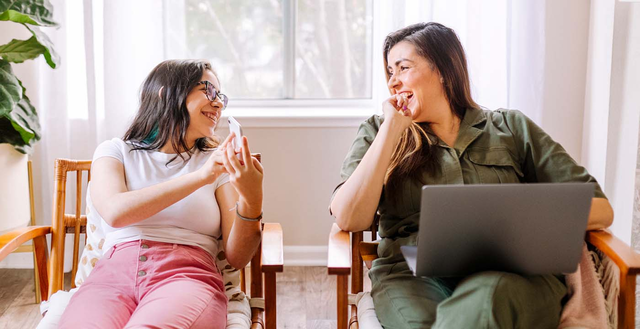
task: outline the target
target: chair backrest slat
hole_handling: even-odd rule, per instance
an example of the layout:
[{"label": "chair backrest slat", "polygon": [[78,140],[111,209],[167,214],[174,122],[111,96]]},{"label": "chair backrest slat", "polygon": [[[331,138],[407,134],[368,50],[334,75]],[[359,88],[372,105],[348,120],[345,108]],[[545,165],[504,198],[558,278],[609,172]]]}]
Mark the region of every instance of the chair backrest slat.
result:
[{"label": "chair backrest slat", "polygon": [[[74,242],[72,275],[74,278],[77,270],[80,234],[86,232],[86,215],[82,215],[82,198],[83,172],[87,171],[87,183],[90,176],[91,161],[85,160],[79,160],[57,159],[55,163],[55,178],[53,207],[51,253],[49,268],[49,296],[56,292],[64,287],[64,246],[67,233],[74,232]],[[76,171],[76,205],[74,214],[65,214],[67,177],[70,171]],[[72,287],[76,286],[72,282]]]}]

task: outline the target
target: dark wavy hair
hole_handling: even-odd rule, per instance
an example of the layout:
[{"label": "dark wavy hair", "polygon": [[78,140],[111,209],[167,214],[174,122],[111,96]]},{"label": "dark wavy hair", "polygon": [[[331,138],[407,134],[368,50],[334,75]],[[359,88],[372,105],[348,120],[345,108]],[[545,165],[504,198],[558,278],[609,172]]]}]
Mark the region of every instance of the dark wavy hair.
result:
[{"label": "dark wavy hair", "polygon": [[[190,123],[190,116],[186,106],[186,100],[189,93],[200,81],[205,70],[209,70],[217,77],[209,62],[205,60],[167,60],[157,65],[149,74],[141,86],[140,95],[140,104],[138,112],[131,125],[125,134],[122,140],[132,142],[133,150],[157,150],[170,141],[174,150],[181,150],[167,164],[175,160],[178,156],[184,160],[188,160],[196,149],[202,151],[216,147],[219,143],[218,137],[197,139],[194,147],[189,148],[185,140],[187,129]],[[185,159],[181,152],[188,152],[188,158]]]},{"label": "dark wavy hair", "polygon": [[[386,37],[383,46],[383,55],[385,75],[388,83],[390,77],[387,56],[392,48],[397,44],[403,41],[408,42],[414,46],[417,53],[428,61],[433,68],[442,76],[445,95],[454,114],[462,120],[466,109],[472,108],[479,109],[479,105],[475,103],[471,96],[470,85],[465,52],[454,30],[438,23],[430,22],[411,25],[390,34]],[[385,190],[393,195],[400,196],[395,192],[399,192],[401,178],[412,178],[425,184],[423,175],[425,171],[432,173],[436,170],[438,162],[437,154],[438,148],[432,144],[427,131],[429,123],[414,123],[405,131],[392,155],[391,162],[385,177]]]}]

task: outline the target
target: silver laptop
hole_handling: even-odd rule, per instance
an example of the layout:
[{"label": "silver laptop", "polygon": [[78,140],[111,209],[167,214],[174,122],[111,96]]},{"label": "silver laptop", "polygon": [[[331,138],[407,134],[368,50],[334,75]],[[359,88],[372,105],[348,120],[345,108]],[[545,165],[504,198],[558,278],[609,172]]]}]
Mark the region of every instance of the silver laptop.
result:
[{"label": "silver laptop", "polygon": [[594,190],[594,183],[567,183],[541,184],[453,185],[423,186],[417,246],[402,246],[401,250],[409,266],[416,276],[460,276],[482,271],[505,271],[528,275],[569,273],[575,271],[579,262]]}]

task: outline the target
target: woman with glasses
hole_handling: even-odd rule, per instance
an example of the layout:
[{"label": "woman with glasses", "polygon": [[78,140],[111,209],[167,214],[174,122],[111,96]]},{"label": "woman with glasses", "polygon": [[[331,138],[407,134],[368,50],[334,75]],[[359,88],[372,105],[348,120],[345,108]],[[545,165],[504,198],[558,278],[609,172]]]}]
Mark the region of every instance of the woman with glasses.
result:
[{"label": "woman with glasses", "polygon": [[[89,276],[72,298],[60,322],[60,328],[112,328],[135,327],[222,328],[226,327],[227,303],[223,282],[213,258],[219,247],[224,249],[229,263],[236,268],[242,268],[248,263],[259,245],[261,234],[263,168],[251,155],[246,137],[241,140],[241,161],[230,144],[233,134],[220,144],[214,133],[222,111],[227,106],[227,97],[220,92],[220,83],[210,64],[199,60],[170,60],[158,64],[145,79],[140,94],[140,108],[133,122],[122,139],[114,138],[99,145],[93,157],[91,182],[87,193],[88,221],[101,222],[106,236],[102,249],[106,251]],[[218,246],[217,240],[221,235],[224,246]]]},{"label": "woman with glasses", "polygon": [[383,55],[387,83],[391,96],[382,104],[383,116],[376,115],[363,122],[343,164],[341,175],[342,181],[336,188],[330,207],[339,227],[346,231],[361,231],[370,227],[377,211],[379,215],[379,233],[382,239],[378,248],[379,258],[375,260],[369,273],[372,283],[371,293],[378,319],[384,328],[557,328],[567,289],[562,275],[523,276],[504,272],[482,272],[464,277],[415,277],[400,251],[401,245],[416,245],[419,226],[421,189],[423,185],[561,182],[596,182],[587,230],[602,229],[612,224],[613,211],[603,192],[592,176],[572,159],[560,145],[521,112],[513,110],[484,111],[472,98],[464,50],[454,30],[437,23],[431,22],[412,25],[389,34],[384,42]]}]

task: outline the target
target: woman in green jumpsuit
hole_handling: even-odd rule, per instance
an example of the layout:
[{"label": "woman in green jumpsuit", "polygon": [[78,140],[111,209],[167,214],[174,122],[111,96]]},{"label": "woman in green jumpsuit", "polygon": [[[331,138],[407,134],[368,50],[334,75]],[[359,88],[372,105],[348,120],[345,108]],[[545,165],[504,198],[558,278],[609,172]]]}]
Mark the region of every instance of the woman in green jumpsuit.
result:
[{"label": "woman in green jumpsuit", "polygon": [[377,315],[384,328],[557,328],[566,291],[562,275],[523,276],[504,272],[483,272],[458,278],[414,277],[400,253],[400,245],[416,245],[419,219],[421,188],[424,184],[479,184],[557,182],[594,182],[596,186],[587,228],[591,230],[608,227],[613,221],[613,210],[595,179],[572,159],[560,145],[521,112],[513,110],[484,111],[471,98],[465,53],[454,31],[438,23],[419,23],[392,33],[385,40],[383,57],[391,96],[382,104],[383,116],[374,115],[363,123],[344,162],[341,173],[342,181],[335,190],[330,207],[339,227],[347,231],[360,231],[370,227],[376,211],[380,214],[379,229],[381,240],[370,274],[374,304]]}]

